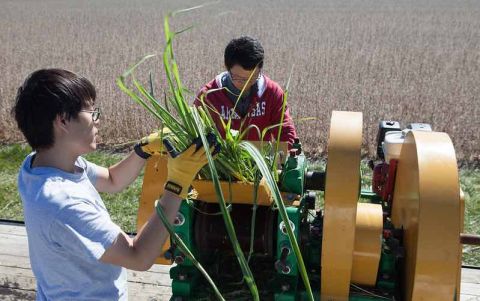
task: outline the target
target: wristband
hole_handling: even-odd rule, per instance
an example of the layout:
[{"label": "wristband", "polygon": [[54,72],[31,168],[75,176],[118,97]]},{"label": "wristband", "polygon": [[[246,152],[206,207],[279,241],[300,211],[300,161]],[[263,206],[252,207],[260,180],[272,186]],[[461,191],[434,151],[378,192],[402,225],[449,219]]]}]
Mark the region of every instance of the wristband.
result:
[{"label": "wristband", "polygon": [[167,181],[165,184],[164,189],[176,194],[180,196],[181,193],[183,188],[179,185],[170,181]]}]

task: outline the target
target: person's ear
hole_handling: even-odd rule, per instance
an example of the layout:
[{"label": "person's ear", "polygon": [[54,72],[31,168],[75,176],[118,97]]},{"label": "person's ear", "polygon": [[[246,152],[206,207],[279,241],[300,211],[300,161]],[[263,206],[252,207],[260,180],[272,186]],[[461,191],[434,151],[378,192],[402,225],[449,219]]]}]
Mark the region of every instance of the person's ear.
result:
[{"label": "person's ear", "polygon": [[54,120],[54,127],[62,131],[68,131],[67,124],[68,126],[68,121],[65,115],[66,114],[58,114]]}]

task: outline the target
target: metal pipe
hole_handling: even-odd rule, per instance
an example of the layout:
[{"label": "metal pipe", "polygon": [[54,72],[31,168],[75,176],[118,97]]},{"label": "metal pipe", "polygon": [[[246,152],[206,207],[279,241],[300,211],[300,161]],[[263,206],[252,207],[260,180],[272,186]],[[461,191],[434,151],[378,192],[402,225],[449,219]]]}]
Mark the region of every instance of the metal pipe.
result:
[{"label": "metal pipe", "polygon": [[476,235],[472,234],[461,233],[460,236],[460,242],[461,244],[474,245],[479,245],[480,247],[480,235]]},{"label": "metal pipe", "polygon": [[324,191],[325,189],[325,182],[326,178],[325,177],[325,172],[318,172],[310,171],[305,174],[305,189],[310,190],[317,190]]}]

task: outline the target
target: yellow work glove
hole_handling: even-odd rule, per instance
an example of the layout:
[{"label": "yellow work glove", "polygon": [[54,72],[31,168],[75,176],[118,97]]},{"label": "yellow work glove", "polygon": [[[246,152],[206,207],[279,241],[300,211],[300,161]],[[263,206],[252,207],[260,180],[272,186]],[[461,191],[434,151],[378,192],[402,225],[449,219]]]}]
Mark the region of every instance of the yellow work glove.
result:
[{"label": "yellow work glove", "polygon": [[164,149],[162,141],[170,132],[169,128],[163,128],[162,132],[158,131],[142,138],[134,147],[134,150],[137,155],[144,159],[148,159],[151,155],[160,154],[164,153]]},{"label": "yellow work glove", "polygon": [[[187,198],[190,186],[193,180],[203,166],[207,164],[208,161],[205,150],[199,138],[197,138],[183,153],[177,153],[170,143],[168,139],[164,139],[164,148],[168,151],[169,155],[167,166],[168,171],[167,180],[165,185],[165,189],[178,195],[183,199]],[[219,145],[217,142],[216,137],[212,134],[208,134],[208,139],[210,150],[213,155],[219,152]]]}]

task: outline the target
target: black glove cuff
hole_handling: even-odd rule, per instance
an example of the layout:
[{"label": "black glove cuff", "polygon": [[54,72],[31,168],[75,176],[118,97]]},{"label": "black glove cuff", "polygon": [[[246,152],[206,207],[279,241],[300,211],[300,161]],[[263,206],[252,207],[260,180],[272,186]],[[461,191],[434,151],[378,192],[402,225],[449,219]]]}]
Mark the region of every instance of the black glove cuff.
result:
[{"label": "black glove cuff", "polygon": [[144,159],[148,159],[151,155],[145,152],[141,149],[141,145],[140,144],[136,144],[134,147],[134,150],[136,154],[140,157]]},{"label": "black glove cuff", "polygon": [[164,189],[169,191],[178,195],[182,192],[182,187],[179,185],[170,181],[167,181],[165,184]]}]

